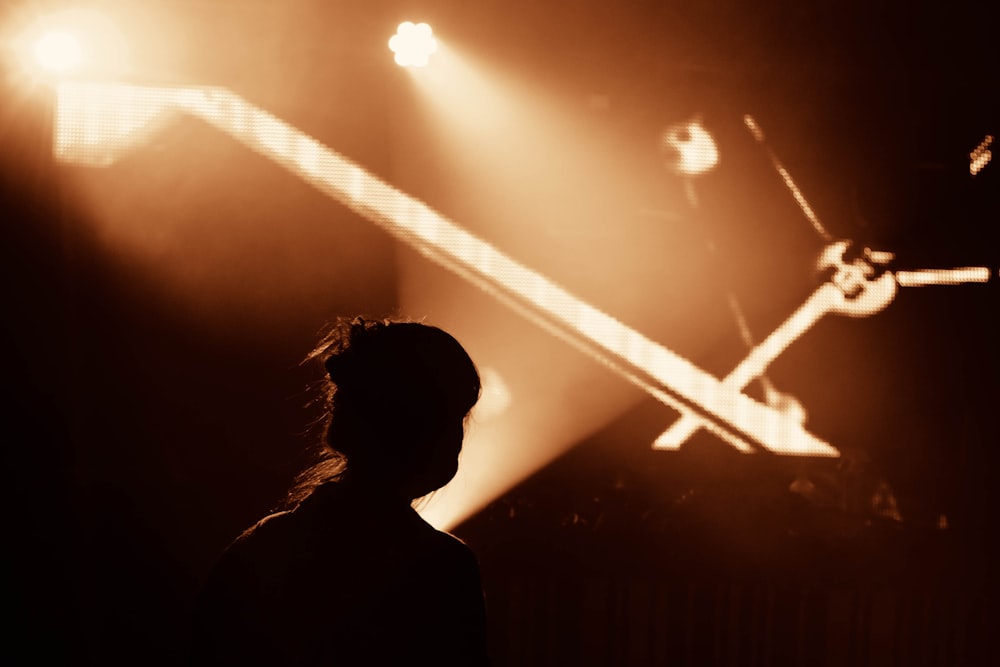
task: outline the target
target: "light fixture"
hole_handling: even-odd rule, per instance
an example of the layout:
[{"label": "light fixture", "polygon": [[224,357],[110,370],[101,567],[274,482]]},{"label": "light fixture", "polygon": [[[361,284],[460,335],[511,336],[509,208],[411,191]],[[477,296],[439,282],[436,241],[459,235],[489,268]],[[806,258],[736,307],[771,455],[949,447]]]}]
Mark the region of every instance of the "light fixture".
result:
[{"label": "light fixture", "polygon": [[694,176],[706,173],[716,167],[719,161],[719,154],[718,149],[712,136],[698,119],[672,125],[663,132],[661,140],[662,146],[671,156],[671,168],[681,174],[688,176]]},{"label": "light fixture", "polygon": [[11,40],[12,50],[25,72],[46,79],[63,79],[84,76],[108,80],[120,77],[129,70],[129,53],[123,37],[110,17],[96,9],[74,8],[32,17],[25,17]]},{"label": "light fixture", "polygon": [[400,24],[395,35],[388,42],[389,47],[395,54],[394,58],[396,63],[404,67],[424,67],[428,64],[430,56],[439,48],[431,28],[427,23],[414,24],[408,21]]}]

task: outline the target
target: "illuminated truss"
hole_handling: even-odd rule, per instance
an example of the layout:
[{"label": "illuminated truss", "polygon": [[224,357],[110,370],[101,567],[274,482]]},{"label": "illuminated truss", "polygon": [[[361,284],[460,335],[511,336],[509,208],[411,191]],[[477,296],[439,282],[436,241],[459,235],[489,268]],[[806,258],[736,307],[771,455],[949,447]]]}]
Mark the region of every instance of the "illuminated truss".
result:
[{"label": "illuminated truss", "polygon": [[349,159],[228,90],[216,87],[147,87],[115,84],[63,83],[58,86],[54,152],[62,162],[109,166],[125,151],[145,140],[170,113],[182,112],[201,119],[282,166],[354,212],[375,223],[401,241],[529,317],[532,321],[577,347],[668,406],[682,412],[684,417],[657,442],[657,447],[676,447],[697,427],[705,427],[741,451],[752,452],[759,448],[784,455],[839,456],[838,449],[805,429],[800,419],[743,394],[742,389],[822,316],[830,311],[855,316],[871,315],[885,307],[894,297],[897,285],[983,281],[990,276],[979,269],[960,269],[949,273],[917,272],[906,278],[876,269],[886,252],[845,263],[846,242],[830,243],[823,258],[834,271],[830,281],[821,285],[796,313],[758,346],[722,381],[669,349],[577,297],[559,285],[507,255],[418,200],[386,183]]},{"label": "illuminated truss", "polygon": [[[830,279],[822,284],[797,310],[759,345],[750,345],[750,337],[735,299],[731,299],[744,338],[752,350],[721,382],[741,391],[755,379],[766,381],[765,370],[787,347],[827,314],[833,313],[857,317],[869,316],[881,311],[894,299],[898,286],[952,285],[989,282],[990,270],[986,267],[973,267],[888,272],[883,268],[895,257],[892,253],[864,248],[860,256],[847,262],[845,257],[851,244],[847,241],[836,241],[823,225],[790,174],[767,144],[763,131],[752,116],[746,115],[743,122],[763,149],[803,214],[826,245],[817,262],[817,268],[830,274]],[[653,446],[657,449],[678,449],[703,424],[699,416],[689,412],[658,437]],[[805,412],[796,400],[777,391],[765,381],[766,394],[782,403],[788,416],[805,422]]]}]

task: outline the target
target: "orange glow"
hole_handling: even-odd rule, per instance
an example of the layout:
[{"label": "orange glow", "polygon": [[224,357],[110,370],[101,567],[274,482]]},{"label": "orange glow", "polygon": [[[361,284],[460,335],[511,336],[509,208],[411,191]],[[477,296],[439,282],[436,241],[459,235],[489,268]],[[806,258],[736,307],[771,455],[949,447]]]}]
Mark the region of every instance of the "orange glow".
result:
[{"label": "orange glow", "polygon": [[[753,348],[746,358],[723,379],[723,383],[737,389],[742,389],[765,372],[766,368],[786,349],[826,314],[835,313],[858,317],[872,315],[884,309],[895,297],[897,285],[891,273],[876,276],[873,266],[860,258],[848,264],[843,259],[849,243],[842,241],[828,246],[821,255],[819,262],[821,268],[833,267],[835,271],[830,281],[823,284],[783,323],[762,342]],[[698,429],[701,420],[688,413],[655,440],[654,447],[661,449],[677,449]],[[786,412],[789,417],[804,422],[807,415],[802,407],[788,402],[789,408]]]},{"label": "orange glow", "polygon": [[673,125],[664,132],[662,138],[663,145],[671,151],[675,157],[672,165],[673,169],[682,174],[690,176],[703,174],[715,168],[719,161],[719,153],[713,137],[699,121],[694,120],[689,122]]},{"label": "orange glow", "polygon": [[49,76],[63,76],[79,74],[97,75],[106,78],[118,76],[127,71],[129,63],[128,50],[120,32],[106,15],[96,10],[80,8],[64,10],[37,17],[27,23],[11,41],[18,58],[26,71]]},{"label": "orange glow", "polygon": [[[430,69],[410,71],[416,113],[409,114],[401,152],[415,157],[399,160],[395,173],[401,186],[416,189],[485,232],[490,243],[540,269],[580,290],[574,296],[615,315],[636,331],[675,331],[665,320],[682,319],[673,312],[651,313],[634,290],[635,265],[623,266],[619,262],[674,261],[673,252],[658,253],[627,237],[609,255],[591,240],[614,233],[614,218],[603,211],[623,213],[622,202],[631,199],[638,174],[635,157],[622,142],[606,141],[594,96],[566,100],[497,61],[487,61],[458,44],[443,44]],[[544,313],[519,301],[481,301],[467,286],[443,276],[434,279],[420,258],[404,252],[398,265],[401,304],[407,312],[430,314],[466,343],[483,345],[481,356],[504,372],[514,399],[502,418],[471,428],[458,478],[432,498],[423,515],[446,524],[460,518],[455,511],[476,511],[633,408],[642,398],[642,378],[630,379],[627,366],[613,366]],[[433,159],[435,179],[427,179],[422,154]],[[495,330],[502,328],[520,332],[514,345]],[[545,239],[553,240],[561,252],[544,251]],[[725,431],[720,436],[742,444],[742,439]],[[589,276],[597,274],[607,276],[598,286]],[[551,332],[553,336],[535,335],[531,327]],[[682,266],[695,263],[688,257],[679,257]],[[523,318],[503,311],[511,305]],[[475,316],[467,311],[474,300]]]},{"label": "orange glow", "polygon": [[509,408],[512,401],[512,396],[509,388],[498,372],[488,367],[480,370],[482,389],[481,396],[474,409],[474,416],[476,421],[486,421],[504,413]]},{"label": "orange glow", "polygon": [[[105,166],[144,137],[171,111],[181,111],[200,118],[282,166],[433,261],[471,283],[668,406],[687,414],[696,415],[702,426],[744,452],[754,451],[750,443],[776,453],[834,457],[839,451],[804,428],[796,416],[742,394],[738,380],[757,374],[805,328],[798,320],[765,341],[739,368],[733,380],[722,382],[673,351],[570,293],[566,289],[507,255],[418,200],[379,179],[355,163],[274,116],[254,106],[226,89],[207,87],[161,88],[118,85],[63,83],[58,88],[55,152],[59,160]],[[469,439],[460,475],[434,497],[427,515],[438,527],[450,526],[504,491],[517,479],[496,479],[495,462],[511,455],[485,431]],[[841,292],[826,285],[798,317],[810,321],[821,310],[847,306]],[[497,383],[498,393],[482,407],[503,410],[510,398],[502,384]],[[449,504],[437,499],[458,498]]]},{"label": "orange glow", "polygon": [[56,143],[57,156],[66,162],[99,154],[109,159],[133,141],[132,133],[147,126],[166,108],[180,109],[199,117],[284,166],[329,195],[379,225],[426,256],[458,274],[504,302],[534,314],[535,319],[671,407],[706,413],[713,431],[755,441],[770,450],[835,456],[837,451],[769,407],[727,387],[685,359],[604,312],[579,299],[554,282],[514,260],[427,206],[368,173],[360,166],[229,91],[219,88],[146,88],[112,85],[66,84],[60,87],[60,101],[70,101],[66,106],[60,105]]}]

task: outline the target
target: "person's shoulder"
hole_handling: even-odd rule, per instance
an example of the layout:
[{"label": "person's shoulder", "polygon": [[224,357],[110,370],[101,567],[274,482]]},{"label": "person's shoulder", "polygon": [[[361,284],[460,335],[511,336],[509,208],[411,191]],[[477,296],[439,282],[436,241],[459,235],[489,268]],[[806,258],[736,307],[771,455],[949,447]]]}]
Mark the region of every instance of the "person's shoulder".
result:
[{"label": "person's shoulder", "polygon": [[473,550],[460,538],[449,532],[443,531],[429,526],[427,537],[433,556],[441,562],[450,563],[450,567],[458,567],[464,569],[478,570],[478,561]]},{"label": "person's shoulder", "polygon": [[278,533],[285,532],[289,529],[291,522],[291,511],[282,511],[267,515],[246,529],[231,543],[229,550],[239,550],[252,543],[256,543],[273,537]]},{"label": "person's shoulder", "polygon": [[280,511],[267,515],[248,528],[236,539],[236,542],[245,541],[260,533],[268,533],[278,531],[288,527],[293,512],[289,511]]},{"label": "person's shoulder", "polygon": [[297,522],[292,511],[282,511],[267,515],[243,531],[227,548],[222,557],[223,562],[256,561],[270,557],[276,557],[282,553],[294,548],[293,544],[296,540],[296,535],[303,531],[296,526]]},{"label": "person's shoulder", "polygon": [[454,550],[457,552],[472,554],[472,550],[463,540],[452,533],[443,530],[435,529],[436,538],[447,548]]}]

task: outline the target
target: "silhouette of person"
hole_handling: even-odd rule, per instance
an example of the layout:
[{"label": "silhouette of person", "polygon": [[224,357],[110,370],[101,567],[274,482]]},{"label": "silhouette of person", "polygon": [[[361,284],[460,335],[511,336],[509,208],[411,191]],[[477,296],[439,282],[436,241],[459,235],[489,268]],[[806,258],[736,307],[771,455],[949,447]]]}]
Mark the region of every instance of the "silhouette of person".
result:
[{"label": "silhouette of person", "polygon": [[413,509],[412,501],[442,487],[456,474],[466,417],[480,395],[480,377],[462,345],[441,329],[415,322],[357,320],[338,325],[308,357],[326,366],[324,459],[298,476],[283,511],[271,514],[243,533],[226,551],[205,584],[196,608],[193,647],[194,664],[273,665],[487,665],[485,610],[478,565],[471,551],[459,539],[430,527]]}]

